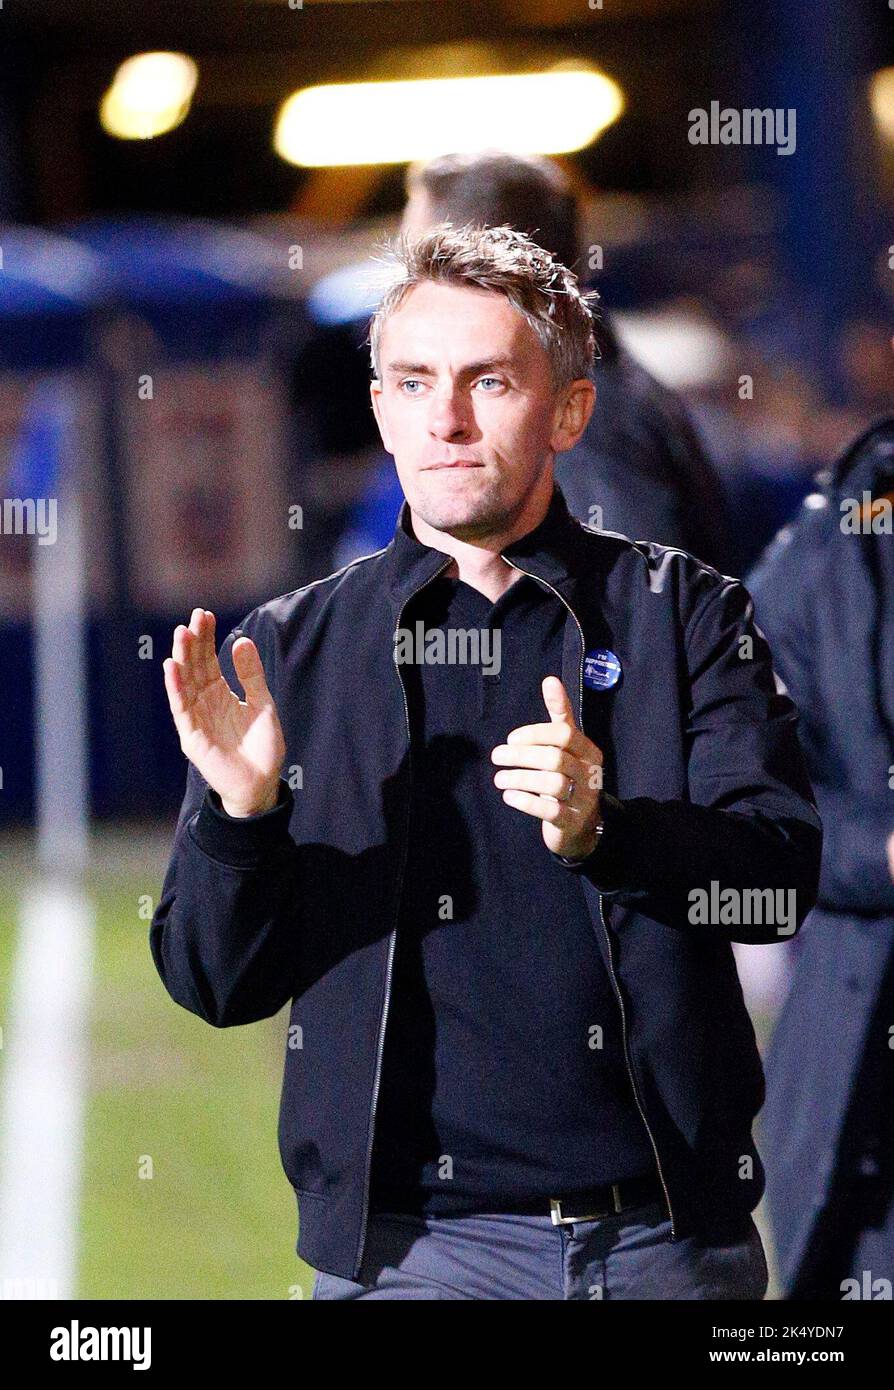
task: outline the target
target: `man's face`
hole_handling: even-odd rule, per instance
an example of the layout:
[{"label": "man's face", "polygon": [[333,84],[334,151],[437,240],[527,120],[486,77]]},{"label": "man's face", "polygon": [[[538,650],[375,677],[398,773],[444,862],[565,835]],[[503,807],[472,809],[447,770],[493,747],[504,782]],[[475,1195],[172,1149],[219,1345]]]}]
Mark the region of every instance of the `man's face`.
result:
[{"label": "man's face", "polygon": [[530,325],[500,293],[423,281],[384,323],[380,341],[381,380],[371,384],[373,406],[386,449],[393,454],[401,486],[412,510],[434,528],[470,539],[509,527],[552,462],[553,453],[570,447],[580,431],[569,432],[564,393],[553,392],[547,355]]}]

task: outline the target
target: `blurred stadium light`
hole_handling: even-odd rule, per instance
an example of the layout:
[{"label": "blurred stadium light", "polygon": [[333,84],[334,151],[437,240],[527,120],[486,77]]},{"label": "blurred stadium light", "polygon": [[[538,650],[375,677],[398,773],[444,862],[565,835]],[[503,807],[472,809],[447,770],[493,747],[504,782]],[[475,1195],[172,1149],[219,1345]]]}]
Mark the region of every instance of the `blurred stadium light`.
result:
[{"label": "blurred stadium light", "polygon": [[100,108],[100,121],[107,133],[121,139],[149,139],[176,128],[188,114],[198,78],[198,70],[194,61],[183,53],[158,51],[134,55],[119,66],[111,86],[103,96]]},{"label": "blurred stadium light", "polygon": [[626,348],[665,385],[681,391],[695,387],[702,387],[729,372],[735,360],[733,344],[728,334],[702,315],[676,308],[659,311],[617,313],[614,318],[615,327]]},{"label": "blurred stadium light", "polygon": [[274,138],[275,149],[286,161],[309,167],[395,163],[434,156],[447,150],[462,151],[480,149],[483,128],[488,130],[488,142],[514,152],[566,153],[584,148],[620,116],[625,104],[621,89],[610,77],[587,66],[559,64],[545,72],[382,82],[330,84],[303,89],[289,97],[279,111]]},{"label": "blurred stadium light", "polygon": [[870,82],[870,106],[877,129],[885,140],[890,144],[894,144],[894,67],[887,67],[875,73]]}]

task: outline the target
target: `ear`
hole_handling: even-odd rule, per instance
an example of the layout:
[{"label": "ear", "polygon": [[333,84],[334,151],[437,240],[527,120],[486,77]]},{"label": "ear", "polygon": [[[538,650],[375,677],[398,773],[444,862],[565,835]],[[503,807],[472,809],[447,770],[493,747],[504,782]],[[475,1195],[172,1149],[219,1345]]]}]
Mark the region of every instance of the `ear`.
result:
[{"label": "ear", "polygon": [[554,427],[550,442],[552,450],[556,454],[570,450],[581,438],[589,422],[595,405],[596,389],[590,378],[581,378],[572,382],[562,391],[557,404]]},{"label": "ear", "polygon": [[393,455],[393,450],[387,425],[382,407],[382,389],[381,382],[377,379],[373,379],[370,383],[370,391],[373,411],[384,446],[387,452]]}]

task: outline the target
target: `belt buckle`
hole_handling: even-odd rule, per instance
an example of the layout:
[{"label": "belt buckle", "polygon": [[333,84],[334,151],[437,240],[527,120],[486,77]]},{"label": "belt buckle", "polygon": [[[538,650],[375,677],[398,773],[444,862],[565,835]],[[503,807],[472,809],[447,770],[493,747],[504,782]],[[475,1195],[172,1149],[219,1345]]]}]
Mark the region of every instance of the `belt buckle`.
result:
[{"label": "belt buckle", "polygon": [[[560,1199],[550,1198],[551,1220],[554,1225],[579,1223],[586,1221],[600,1219],[610,1214],[608,1209],[594,1213],[567,1216],[562,1214],[562,1204]],[[623,1210],[620,1198],[619,1184],[611,1184],[614,1212],[618,1213]]]}]

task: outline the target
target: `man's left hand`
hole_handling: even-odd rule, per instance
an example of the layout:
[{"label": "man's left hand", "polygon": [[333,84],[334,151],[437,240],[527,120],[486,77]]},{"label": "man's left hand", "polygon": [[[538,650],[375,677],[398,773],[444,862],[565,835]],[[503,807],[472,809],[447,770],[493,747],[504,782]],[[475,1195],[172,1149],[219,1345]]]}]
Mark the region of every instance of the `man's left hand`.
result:
[{"label": "man's left hand", "polygon": [[518,727],[508,734],[506,743],[492,749],[491,759],[502,768],[494,776],[494,784],[503,790],[504,802],[541,820],[543,839],[548,849],[564,858],[583,859],[593,851],[598,839],[603,758],[601,751],[577,726],[571,701],[560,679],[551,675],[542,682],[543,697],[551,722]]}]

